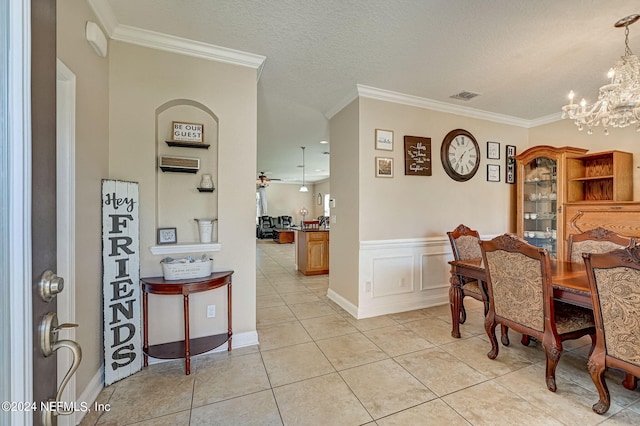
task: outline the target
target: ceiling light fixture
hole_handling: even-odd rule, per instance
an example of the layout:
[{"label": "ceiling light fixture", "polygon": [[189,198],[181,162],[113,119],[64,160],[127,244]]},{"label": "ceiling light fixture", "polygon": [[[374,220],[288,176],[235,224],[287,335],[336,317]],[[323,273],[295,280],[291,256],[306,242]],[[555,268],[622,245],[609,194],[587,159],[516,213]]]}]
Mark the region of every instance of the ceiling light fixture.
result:
[{"label": "ceiling light fixture", "polygon": [[[601,123],[604,128],[604,133],[608,135],[608,127],[625,127],[640,121],[640,59],[632,53],[629,47],[629,26],[640,19],[640,14],[634,14],[621,19],[613,25],[617,28],[625,27],[625,53],[608,72],[609,83],[600,87],[598,101],[591,105],[587,105],[586,99],[582,99],[580,104],[574,104],[573,99],[575,95],[572,90],[569,94],[569,104],[562,107],[563,112],[562,117],[574,120],[579,130],[583,130],[586,125],[588,134],[592,134],[592,127],[597,126]],[[640,123],[636,130],[640,133]]]},{"label": "ceiling light fixture", "polygon": [[299,190],[301,192],[307,192],[309,191],[307,187],[305,185],[305,147],[303,146],[300,148],[302,149],[303,157],[303,162],[302,167],[303,171],[302,180],[302,185]]}]

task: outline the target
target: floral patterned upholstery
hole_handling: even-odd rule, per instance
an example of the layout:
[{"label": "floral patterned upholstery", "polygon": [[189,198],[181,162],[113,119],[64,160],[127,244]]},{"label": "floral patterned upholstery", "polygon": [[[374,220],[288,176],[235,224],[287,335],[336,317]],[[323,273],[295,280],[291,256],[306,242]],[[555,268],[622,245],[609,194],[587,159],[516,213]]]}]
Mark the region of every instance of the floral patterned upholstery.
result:
[{"label": "floral patterned upholstery", "polygon": [[581,263],[583,262],[582,253],[605,253],[625,247],[610,241],[586,240],[583,241],[577,241],[572,243],[571,248],[570,261]]},{"label": "floral patterned upholstery", "polygon": [[602,317],[607,354],[635,365],[640,366],[640,271],[636,269],[621,267],[594,269]]},{"label": "floral patterned upholstery", "polygon": [[481,251],[479,243],[479,238],[474,236],[468,235],[464,235],[459,237],[455,241],[459,255],[459,260],[465,260],[482,257]]},{"label": "floral patterned upholstery", "polygon": [[489,271],[491,276],[494,298],[496,315],[509,319],[542,332],[544,327],[543,288],[540,261],[529,257],[523,254],[499,250],[486,253]]},{"label": "floral patterned upholstery", "polygon": [[473,281],[469,281],[465,283],[462,287],[465,292],[471,292],[476,294],[480,296],[482,296],[482,291],[479,286],[478,281],[474,280]]}]

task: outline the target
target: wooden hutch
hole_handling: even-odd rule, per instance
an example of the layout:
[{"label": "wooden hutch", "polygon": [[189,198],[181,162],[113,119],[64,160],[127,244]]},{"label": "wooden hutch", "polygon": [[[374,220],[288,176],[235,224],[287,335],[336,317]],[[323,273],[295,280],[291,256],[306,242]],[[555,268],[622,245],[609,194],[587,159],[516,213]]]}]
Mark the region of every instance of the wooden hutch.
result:
[{"label": "wooden hutch", "polygon": [[570,147],[535,146],[516,156],[517,166],[517,205],[516,210],[517,234],[531,244],[548,249],[552,257],[565,258],[566,242],[569,235],[602,226],[622,235],[640,237],[640,203],[631,201],[633,197],[633,160],[631,152],[611,151],[587,154],[585,149]]}]

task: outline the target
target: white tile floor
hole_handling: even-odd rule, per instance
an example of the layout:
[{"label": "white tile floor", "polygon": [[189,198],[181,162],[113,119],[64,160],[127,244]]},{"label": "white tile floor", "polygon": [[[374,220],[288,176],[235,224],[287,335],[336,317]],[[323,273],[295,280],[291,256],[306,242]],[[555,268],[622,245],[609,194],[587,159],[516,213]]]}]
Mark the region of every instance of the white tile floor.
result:
[{"label": "white tile floor", "polygon": [[461,328],[462,339],[451,339],[450,311],[448,305],[373,318],[356,320],[327,298],[328,276],[306,277],[295,272],[293,245],[280,245],[267,240],[257,243],[257,325],[260,347],[243,348],[194,358],[191,376],[184,375],[183,362],[178,360],[150,366],[139,373],[104,389],[97,401],[111,404],[111,412],[90,413],[82,420],[82,425],[363,425],[596,425],[640,424],[640,391],[628,391],[620,385],[623,375],[618,371],[608,371],[608,382],[612,397],[612,407],[604,417],[594,414],[590,407],[599,399],[585,366],[590,341],[588,337],[567,344],[557,371],[558,392],[547,391],[544,380],[544,354],[538,342],[526,348],[519,343],[520,336],[511,332],[511,347],[501,347],[497,360],[487,359],[490,344],[483,329],[482,305],[467,298],[468,320]]}]

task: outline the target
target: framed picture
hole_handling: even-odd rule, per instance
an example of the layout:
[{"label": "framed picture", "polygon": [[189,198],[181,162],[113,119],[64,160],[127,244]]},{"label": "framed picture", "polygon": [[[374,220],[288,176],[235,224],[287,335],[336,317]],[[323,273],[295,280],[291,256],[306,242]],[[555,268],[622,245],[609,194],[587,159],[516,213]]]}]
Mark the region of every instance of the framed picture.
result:
[{"label": "framed picture", "polygon": [[500,159],[500,143],[498,142],[494,142],[488,141],[487,144],[487,159]]},{"label": "framed picture", "polygon": [[405,170],[405,175],[426,176],[432,176],[431,153],[431,138],[410,136],[404,136],[404,148]]},{"label": "framed picture", "polygon": [[177,243],[177,231],[175,227],[173,228],[157,228],[157,245],[168,244],[173,244]]},{"label": "framed picture", "polygon": [[516,167],[515,169],[516,163],[515,159],[516,151],[516,147],[512,145],[506,145],[506,171],[505,182],[509,184],[515,184],[516,178]]},{"label": "framed picture", "polygon": [[393,158],[387,157],[376,157],[376,177],[380,177],[391,178],[393,177]]},{"label": "framed picture", "polygon": [[172,135],[173,141],[185,142],[198,143],[202,143],[204,140],[203,133],[204,135],[204,125],[200,123],[196,123],[173,121],[172,124]]},{"label": "framed picture", "polygon": [[500,182],[500,165],[492,164],[488,164],[487,167],[487,181],[492,182]]},{"label": "framed picture", "polygon": [[393,151],[393,131],[380,129],[375,129],[375,149],[382,150]]}]

